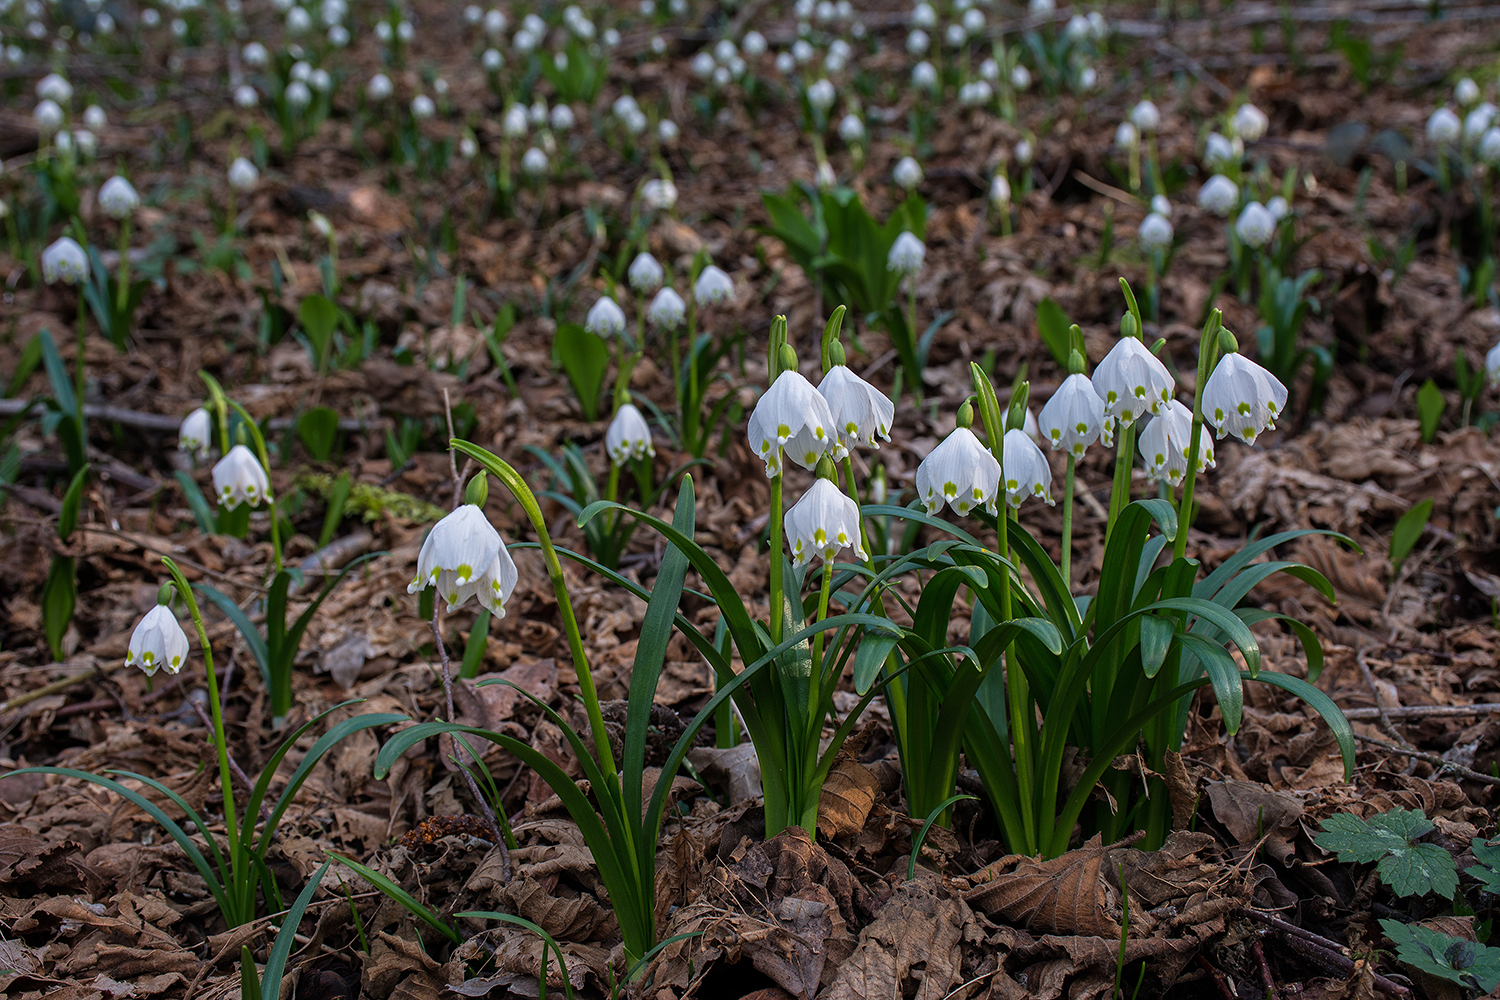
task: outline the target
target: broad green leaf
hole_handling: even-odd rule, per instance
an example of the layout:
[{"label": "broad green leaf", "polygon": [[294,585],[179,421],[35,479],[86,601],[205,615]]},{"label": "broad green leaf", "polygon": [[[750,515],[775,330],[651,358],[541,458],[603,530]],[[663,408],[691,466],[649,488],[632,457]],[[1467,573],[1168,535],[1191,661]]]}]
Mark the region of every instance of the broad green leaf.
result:
[{"label": "broad green leaf", "polygon": [[320,365],[325,357],[329,340],[338,322],[338,307],[331,301],[322,295],[314,294],[303,298],[298,309],[298,319],[314,348],[317,360]]},{"label": "broad green leaf", "polygon": [[318,461],[326,461],[330,458],[337,438],[339,417],[336,411],[326,407],[316,407],[305,412],[298,421],[297,428],[298,435],[311,457]]},{"label": "broad green leaf", "polygon": [[1061,308],[1051,297],[1045,297],[1038,305],[1036,311],[1036,320],[1039,335],[1061,368],[1067,370],[1071,348],[1070,337],[1070,321]]},{"label": "broad green leaf", "polygon": [[59,538],[65,541],[71,536],[76,527],[83,488],[87,479],[90,466],[85,464],[74,476],[63,499],[57,529]]},{"label": "broad green leaf", "polygon": [[1141,631],[1140,646],[1143,671],[1147,677],[1155,677],[1163,663],[1176,629],[1176,624],[1167,618],[1151,615],[1144,615],[1140,620]]},{"label": "broad green leaf", "polygon": [[592,421],[598,418],[600,396],[609,360],[609,350],[604,340],[577,324],[563,323],[558,325],[555,337],[555,347],[567,376],[572,384],[586,419]]},{"label": "broad green leaf", "polygon": [[1340,861],[1364,863],[1375,862],[1381,879],[1399,896],[1423,895],[1430,891],[1450,899],[1457,888],[1457,871],[1452,856],[1438,845],[1417,843],[1418,839],[1432,831],[1435,825],[1419,810],[1392,810],[1363,820],[1350,814],[1336,814],[1323,822],[1324,832],[1315,837],[1315,843],[1324,850],[1336,851]]},{"label": "broad green leaf", "polygon": [[1479,864],[1466,868],[1466,874],[1482,882],[1486,892],[1500,894],[1500,840],[1485,842],[1475,840],[1471,845],[1471,851]]},{"label": "broad green leaf", "polygon": [[1482,994],[1490,994],[1500,987],[1500,949],[1445,935],[1419,924],[1405,924],[1397,920],[1383,919],[1378,922],[1386,935],[1397,947],[1397,958],[1412,968],[1461,985]]},{"label": "broad green leaf", "polygon": [[1437,427],[1445,408],[1445,402],[1441,391],[1433,380],[1429,378],[1417,392],[1417,402],[1421,437],[1424,442],[1431,442],[1436,432]]},{"label": "broad green leaf", "polygon": [[76,572],[75,561],[71,556],[54,555],[43,589],[42,604],[44,634],[54,660],[61,661],[64,655],[62,641],[73,616],[76,600]]},{"label": "broad green leaf", "polygon": [[1389,550],[1389,559],[1393,573],[1399,572],[1401,566],[1423,534],[1433,511],[1434,502],[1433,498],[1428,498],[1410,508],[1397,522],[1392,532]]}]

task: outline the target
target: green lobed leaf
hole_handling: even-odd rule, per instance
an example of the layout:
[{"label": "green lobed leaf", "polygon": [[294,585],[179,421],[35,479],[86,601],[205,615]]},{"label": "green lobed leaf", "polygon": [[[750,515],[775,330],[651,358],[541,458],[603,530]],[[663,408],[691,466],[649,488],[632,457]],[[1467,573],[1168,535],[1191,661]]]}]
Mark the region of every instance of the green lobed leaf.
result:
[{"label": "green lobed leaf", "polygon": [[1405,924],[1397,920],[1383,919],[1378,922],[1386,935],[1397,947],[1397,958],[1410,967],[1488,995],[1500,987],[1500,948],[1490,947],[1440,933],[1419,924]]},{"label": "green lobed leaf", "polygon": [[1336,814],[1323,822],[1324,831],[1313,840],[1322,849],[1337,852],[1340,861],[1363,863],[1376,862],[1379,876],[1399,896],[1423,895],[1430,891],[1449,898],[1457,890],[1457,871],[1452,856],[1438,845],[1417,843],[1418,839],[1434,830],[1434,824],[1419,810],[1392,810],[1364,820],[1350,814]]},{"label": "green lobed leaf", "polygon": [[1481,882],[1485,891],[1500,894],[1500,839],[1489,842],[1482,842],[1475,840],[1471,845],[1471,851],[1479,864],[1466,868],[1466,874]]}]

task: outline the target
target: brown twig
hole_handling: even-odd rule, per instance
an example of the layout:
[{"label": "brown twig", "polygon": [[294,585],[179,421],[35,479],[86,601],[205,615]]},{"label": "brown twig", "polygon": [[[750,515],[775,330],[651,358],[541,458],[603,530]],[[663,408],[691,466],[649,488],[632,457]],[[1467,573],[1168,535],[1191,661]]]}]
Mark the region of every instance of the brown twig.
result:
[{"label": "brown twig", "polygon": [[1500,787],[1500,778],[1485,774],[1448,760],[1437,754],[1417,750],[1408,746],[1397,746],[1380,740],[1355,733],[1355,739],[1380,748],[1394,754],[1422,760],[1435,765],[1440,769],[1446,769],[1457,773],[1465,779]]},{"label": "brown twig", "polygon": [[1252,943],[1252,953],[1256,959],[1267,994],[1268,1000],[1281,1000],[1281,994],[1278,988],[1273,974],[1266,956],[1262,942],[1258,939]]},{"label": "brown twig", "polygon": [[[1280,932],[1290,946],[1308,958],[1330,969],[1346,976],[1356,971],[1358,963],[1341,952],[1344,946],[1272,915],[1241,906],[1236,912],[1241,916],[1261,922]],[[1407,988],[1374,972],[1372,978],[1375,988],[1389,995],[1402,998],[1411,997],[1411,992]]]},{"label": "brown twig", "polygon": [[1380,729],[1397,742],[1405,742],[1395,729],[1388,714],[1369,666],[1365,657],[1365,647],[1361,647],[1356,654],[1356,660],[1374,700]]},{"label": "brown twig", "polygon": [[[1500,710],[1500,702],[1481,702],[1470,705],[1458,705],[1398,706],[1384,709],[1384,715],[1391,719],[1412,719],[1462,717],[1481,715]],[[1345,718],[1353,721],[1374,719],[1380,717],[1381,709],[1371,708],[1343,710]]]}]

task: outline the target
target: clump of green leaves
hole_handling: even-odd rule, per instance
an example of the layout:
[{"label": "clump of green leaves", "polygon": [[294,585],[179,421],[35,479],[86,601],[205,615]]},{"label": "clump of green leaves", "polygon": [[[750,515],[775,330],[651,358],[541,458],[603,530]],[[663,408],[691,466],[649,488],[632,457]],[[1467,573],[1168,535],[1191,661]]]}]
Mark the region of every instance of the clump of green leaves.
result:
[{"label": "clump of green leaves", "polygon": [[1376,873],[1399,897],[1418,896],[1433,892],[1450,899],[1458,887],[1457,869],[1451,854],[1440,845],[1418,842],[1435,829],[1434,825],[1420,810],[1393,810],[1371,816],[1368,821],[1347,813],[1336,814],[1323,822],[1324,831],[1313,840],[1322,849],[1336,852],[1340,862],[1376,863]]},{"label": "clump of green leaves", "polygon": [[1486,995],[1491,994],[1500,984],[1500,949],[1449,936],[1419,924],[1405,924],[1397,920],[1379,920],[1382,930],[1397,947],[1397,958],[1410,967]]}]

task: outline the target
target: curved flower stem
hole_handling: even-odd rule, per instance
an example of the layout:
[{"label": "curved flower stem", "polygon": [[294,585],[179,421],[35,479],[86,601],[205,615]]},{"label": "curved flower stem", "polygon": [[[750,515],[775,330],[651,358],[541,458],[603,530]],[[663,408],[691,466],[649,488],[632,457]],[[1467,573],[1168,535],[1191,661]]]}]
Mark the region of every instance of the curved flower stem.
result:
[{"label": "curved flower stem", "polygon": [[[823,621],[827,617],[831,591],[831,582],[834,568],[833,563],[825,559],[820,589],[817,616],[813,624]],[[812,652],[812,671],[813,683],[819,686],[823,685],[822,668],[825,633],[819,632],[813,637]],[[815,735],[821,726],[821,721],[818,717],[821,704],[820,699],[814,697],[809,699],[809,732]]]},{"label": "curved flower stem", "polygon": [[1106,545],[1120,513],[1130,501],[1131,477],[1135,445],[1136,423],[1132,423],[1129,427],[1120,429],[1118,433],[1117,449],[1105,538]]},{"label": "curved flower stem", "polygon": [[699,382],[696,345],[697,332],[696,299],[689,288],[687,318],[687,350],[688,386],[684,400],[682,418],[684,447],[696,457],[700,454],[698,442],[698,427],[700,419]]},{"label": "curved flower stem", "polygon": [[77,299],[75,385],[75,394],[77,410],[75,416],[79,424],[79,432],[86,442],[87,432],[84,417],[86,382],[85,362],[87,334],[86,327],[86,307],[81,285]]},{"label": "curved flower stem", "polygon": [[[129,251],[131,226],[128,214],[120,223],[119,248],[120,261],[117,273],[116,308],[117,317],[123,317],[126,311],[129,295],[130,269]],[[123,334],[129,331],[123,331],[120,339],[123,341]]]},{"label": "curved flower stem", "polygon": [[524,510],[537,535],[563,623],[601,769],[608,778],[616,780],[618,773],[600,708],[598,696],[583,647],[579,628],[559,559],[535,496],[525,481],[514,468],[487,450],[468,442],[455,438],[450,440],[450,447],[474,459],[479,465],[502,481]]},{"label": "curved flower stem", "polygon": [[769,514],[769,526],[770,560],[769,575],[771,640],[774,645],[782,640],[784,611],[782,551],[783,541],[783,474],[779,472],[771,480],[771,506]]},{"label": "curved flower stem", "polygon": [[205,370],[199,370],[198,375],[205,384],[209,391],[211,400],[218,418],[218,426],[220,438],[221,456],[226,455],[230,449],[228,425],[228,407],[226,397],[218,381]]},{"label": "curved flower stem", "polygon": [[[228,755],[221,700],[210,644],[198,605],[188,582],[174,561],[165,555],[162,560],[173,580],[176,591],[184,600],[194,623],[204,657],[215,750],[218,760],[232,882],[237,888],[241,883],[241,854],[239,850],[239,821],[234,798],[231,763]],[[253,913],[244,913],[241,918],[247,921],[253,917]]]},{"label": "curved flower stem", "polygon": [[[241,416],[256,447],[257,456],[266,472],[269,484],[272,468],[264,438],[256,422],[237,401],[229,400],[229,405]],[[279,573],[282,569],[283,563],[276,495],[274,490],[268,490],[269,495],[270,533],[274,557],[274,571]]]},{"label": "curved flower stem", "polygon": [[1182,494],[1178,515],[1178,527],[1174,545],[1174,559],[1184,558],[1188,530],[1192,516],[1192,507],[1203,426],[1202,399],[1206,381],[1211,374],[1218,360],[1220,344],[1221,313],[1216,309],[1208,319],[1200,340],[1197,374],[1192,411],[1192,427]]},{"label": "curved flower stem", "polygon": [[1076,457],[1069,451],[1067,459],[1064,490],[1060,572],[1066,592],[1071,596],[1071,578],[1070,574],[1072,551],[1073,506],[1075,486]]}]

